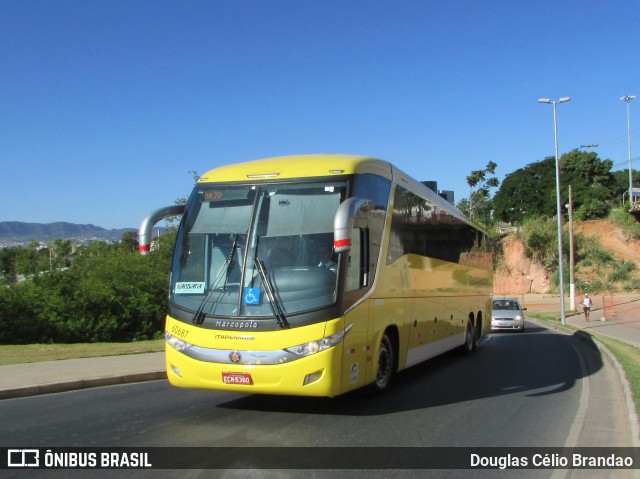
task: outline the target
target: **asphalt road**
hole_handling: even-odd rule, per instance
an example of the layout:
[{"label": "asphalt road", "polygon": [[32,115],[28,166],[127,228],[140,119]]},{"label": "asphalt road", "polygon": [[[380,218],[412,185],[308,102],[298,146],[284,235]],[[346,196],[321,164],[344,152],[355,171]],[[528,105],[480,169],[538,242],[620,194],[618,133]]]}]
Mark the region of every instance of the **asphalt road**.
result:
[{"label": "asphalt road", "polygon": [[[185,447],[310,446],[364,447],[413,446],[516,447],[631,446],[622,392],[613,368],[588,339],[561,335],[529,323],[526,332],[491,335],[473,356],[451,353],[397,374],[391,392],[377,396],[359,392],[332,399],[246,395],[172,388],[165,380],[0,401],[0,446],[11,447]],[[173,471],[133,471],[130,477],[234,477],[231,470],[219,472],[191,470],[184,474]],[[38,471],[44,477],[117,477],[116,471],[57,471]],[[474,472],[469,477],[492,477],[496,471],[439,471],[434,477],[458,477],[458,473]],[[391,471],[351,471],[350,477],[396,477]],[[258,471],[246,472],[237,477],[281,477],[288,474]],[[553,471],[517,471],[520,477],[552,477]],[[304,471],[306,477],[333,477],[326,471]],[[403,471],[402,476],[426,477],[424,471]],[[9,477],[27,477],[27,471],[10,471]],[[628,477],[622,471],[612,477]]]}]

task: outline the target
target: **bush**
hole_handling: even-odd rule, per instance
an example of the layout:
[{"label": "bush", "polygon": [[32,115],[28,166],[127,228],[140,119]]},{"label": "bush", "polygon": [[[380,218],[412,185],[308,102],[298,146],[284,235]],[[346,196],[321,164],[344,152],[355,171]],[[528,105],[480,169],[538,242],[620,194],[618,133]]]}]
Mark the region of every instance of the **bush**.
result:
[{"label": "bush", "polygon": [[626,240],[636,240],[640,239],[640,225],[633,215],[624,209],[620,208],[611,210],[608,218],[621,228]]},{"label": "bush", "polygon": [[[144,257],[135,252],[102,243],[95,243],[80,249],[69,269],[39,274],[37,278],[8,286],[0,289],[0,344],[96,342],[113,342],[149,339],[155,338],[163,330],[169,284],[170,259],[172,246]],[[173,237],[167,239],[166,244],[172,244]]]},{"label": "bush", "polygon": [[575,237],[575,242],[576,260],[585,266],[591,266],[595,264],[600,265],[606,264],[614,260],[612,254],[602,248],[597,238],[576,234]]},{"label": "bush", "polygon": [[630,277],[631,273],[636,270],[636,264],[632,262],[628,261],[616,261],[612,263],[613,271],[609,275],[608,279],[612,282],[622,282],[627,281]]},{"label": "bush", "polygon": [[536,217],[525,222],[522,227],[522,237],[525,243],[525,254],[532,259],[543,263],[547,269],[551,269],[557,266],[558,255],[557,250],[557,224],[555,219],[544,217]]},{"label": "bush", "polygon": [[591,250],[591,257],[592,261],[598,264],[606,264],[612,262],[614,259],[613,255],[609,252],[605,250],[600,247]]},{"label": "bush", "polygon": [[52,324],[43,319],[47,306],[46,298],[34,281],[27,281],[0,288],[0,344],[49,343],[54,332]]},{"label": "bush", "polygon": [[603,218],[607,216],[610,210],[610,206],[604,201],[599,199],[588,199],[574,212],[574,218],[579,221],[584,220],[600,218]]}]

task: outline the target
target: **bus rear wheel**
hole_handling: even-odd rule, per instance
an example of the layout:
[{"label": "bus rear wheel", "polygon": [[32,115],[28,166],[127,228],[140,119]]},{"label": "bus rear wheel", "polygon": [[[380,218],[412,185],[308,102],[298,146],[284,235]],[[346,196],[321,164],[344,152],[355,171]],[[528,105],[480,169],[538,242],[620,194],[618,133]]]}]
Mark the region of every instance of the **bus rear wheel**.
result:
[{"label": "bus rear wheel", "polygon": [[473,353],[477,348],[477,339],[476,330],[471,320],[470,319],[467,323],[465,338],[465,343],[463,347],[464,353],[469,354]]},{"label": "bus rear wheel", "polygon": [[373,385],[375,390],[379,392],[387,390],[395,371],[395,358],[393,344],[389,335],[385,332],[380,343],[378,353],[377,373],[375,381]]}]

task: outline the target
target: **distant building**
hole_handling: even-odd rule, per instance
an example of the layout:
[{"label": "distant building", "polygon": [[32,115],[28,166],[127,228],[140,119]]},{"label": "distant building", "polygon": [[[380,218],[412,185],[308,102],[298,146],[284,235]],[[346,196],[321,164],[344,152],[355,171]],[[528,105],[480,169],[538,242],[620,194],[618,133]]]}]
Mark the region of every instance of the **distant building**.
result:
[{"label": "distant building", "polygon": [[[631,209],[640,209],[640,188],[631,188],[632,194]],[[627,195],[628,197],[628,193],[627,191]]]},{"label": "distant building", "polygon": [[454,191],[450,190],[439,190],[438,193],[440,196],[452,204],[455,204],[454,199]]},{"label": "distant building", "polygon": [[454,192],[451,190],[438,190],[437,183],[436,181],[422,181],[421,183],[431,190],[433,191],[446,200],[451,204],[455,204],[454,197]]},{"label": "distant building", "polygon": [[437,193],[437,182],[435,181],[422,181],[421,183],[431,190]]}]

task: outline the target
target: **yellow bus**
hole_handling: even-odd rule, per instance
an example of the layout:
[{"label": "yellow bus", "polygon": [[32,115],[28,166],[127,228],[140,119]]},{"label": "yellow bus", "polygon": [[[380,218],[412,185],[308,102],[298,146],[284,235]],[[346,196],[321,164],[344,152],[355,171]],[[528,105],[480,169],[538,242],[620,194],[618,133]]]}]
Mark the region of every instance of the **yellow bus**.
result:
[{"label": "yellow bus", "polygon": [[214,168],[199,178],[186,206],[172,206],[152,212],[143,222],[139,232],[140,251],[149,252],[153,224],[166,216],[182,214],[173,259],[165,336],[167,376],[173,386],[256,393],[333,397],[366,385],[381,391],[388,388],[394,373],[455,348],[471,353],[490,330],[490,299],[492,288],[492,256],[486,233],[467,219],[450,203],[388,162],[368,157],[343,155],[305,155],[264,159]]}]

